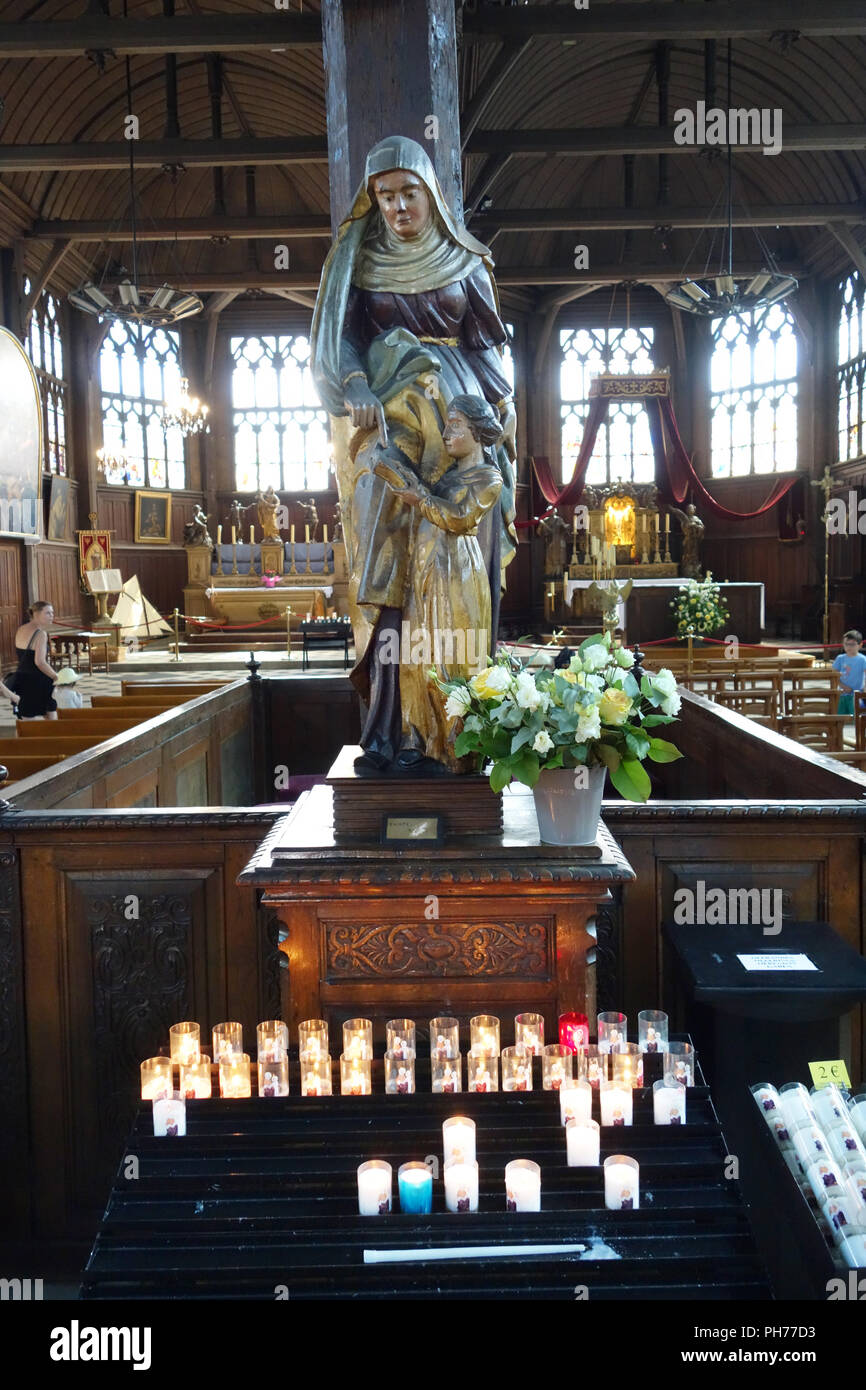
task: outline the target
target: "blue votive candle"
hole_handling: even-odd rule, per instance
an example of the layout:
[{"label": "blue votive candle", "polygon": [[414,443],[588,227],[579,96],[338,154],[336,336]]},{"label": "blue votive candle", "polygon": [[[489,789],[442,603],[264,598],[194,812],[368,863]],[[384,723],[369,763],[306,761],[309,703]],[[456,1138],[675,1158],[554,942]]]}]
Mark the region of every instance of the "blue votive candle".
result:
[{"label": "blue votive candle", "polygon": [[422,1162],[410,1162],[401,1166],[398,1171],[398,1181],[400,1205],[401,1212],[409,1214],[428,1214],[432,1212],[433,1181],[431,1170]]}]

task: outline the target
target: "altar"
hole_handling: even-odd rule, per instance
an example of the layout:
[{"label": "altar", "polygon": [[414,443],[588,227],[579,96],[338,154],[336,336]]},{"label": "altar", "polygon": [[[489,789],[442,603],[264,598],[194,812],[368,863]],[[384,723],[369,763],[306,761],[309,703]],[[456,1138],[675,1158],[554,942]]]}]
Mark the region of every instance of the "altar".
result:
[{"label": "altar", "polygon": [[[618,603],[618,625],[626,631],[628,640],[651,641],[673,636],[677,628],[669,605],[687,581],[674,577],[635,578],[635,567],[619,566],[613,571],[616,579],[632,579],[632,588],[628,598]],[[719,639],[724,639],[728,632],[736,635],[739,641],[745,643],[760,643],[765,625],[765,585],[758,582],[724,582],[719,585],[721,596],[727,603],[731,618],[725,632],[714,634]],[[589,619],[598,615],[598,609],[589,606],[586,593],[594,582],[587,567],[587,577],[564,577],[563,584],[566,611],[575,617]]]}]

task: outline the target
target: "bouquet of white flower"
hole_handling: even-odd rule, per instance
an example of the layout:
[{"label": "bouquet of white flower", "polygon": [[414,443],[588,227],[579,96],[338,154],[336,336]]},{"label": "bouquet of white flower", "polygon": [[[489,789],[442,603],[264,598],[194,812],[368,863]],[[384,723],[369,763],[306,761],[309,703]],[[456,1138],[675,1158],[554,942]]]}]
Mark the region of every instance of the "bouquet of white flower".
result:
[{"label": "bouquet of white flower", "polygon": [[641,803],[650,796],[651,783],[642,761],[669,762],[682,756],[675,746],[650,731],[673,720],[681,708],[673,674],[667,669],[642,677],[640,685],[633,674],[634,658],[630,650],[612,646],[609,633],[585,639],[565,670],[529,670],[507,657],[500,657],[473,678],[442,682],[432,670],[430,675],[446,697],[445,713],[463,722],[454,746],[457,756],[476,755],[479,769],[492,762],[489,776],[492,789],[500,792],[513,778],[533,788],[542,770],[578,767],[606,767],[617,790],[624,798]]},{"label": "bouquet of white flower", "polygon": [[693,634],[700,635],[712,633],[729,622],[730,617],[726,602],[722,597],[719,584],[713,580],[712,573],[708,571],[703,581],[691,580],[681,587],[671,605],[676,619],[678,636],[686,637],[690,628]]}]

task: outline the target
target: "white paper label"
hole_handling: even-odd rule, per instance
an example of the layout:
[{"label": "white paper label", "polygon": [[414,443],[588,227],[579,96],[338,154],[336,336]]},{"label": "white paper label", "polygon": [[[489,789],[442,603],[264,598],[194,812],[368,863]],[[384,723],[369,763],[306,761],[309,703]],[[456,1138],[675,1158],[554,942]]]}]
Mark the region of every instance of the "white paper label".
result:
[{"label": "white paper label", "polygon": [[737,958],[747,971],[815,971],[819,968],[804,954],[738,954]]}]

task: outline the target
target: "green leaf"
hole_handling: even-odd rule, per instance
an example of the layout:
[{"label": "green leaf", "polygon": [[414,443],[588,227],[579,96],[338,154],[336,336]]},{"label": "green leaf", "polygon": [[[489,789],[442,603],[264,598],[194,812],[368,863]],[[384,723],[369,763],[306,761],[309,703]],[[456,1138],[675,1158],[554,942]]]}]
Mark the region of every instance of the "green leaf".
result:
[{"label": "green leaf", "polygon": [[639,729],[625,728],[624,733],[624,740],[626,747],[633,757],[640,759],[646,756],[652,742],[650,736]]},{"label": "green leaf", "polygon": [[648,799],[651,789],[651,783],[648,775],[640,762],[634,759],[623,759],[616,769],[611,769],[611,780],[616,789],[624,798],[634,802],[644,802]]},{"label": "green leaf", "polygon": [[668,763],[679,759],[684,755],[671,742],[658,738],[651,738],[648,757],[653,761],[659,763]]},{"label": "green leaf", "polygon": [[510,753],[513,755],[525,744],[533,739],[536,731],[528,727],[521,727],[514,735],[511,741]]},{"label": "green leaf", "polygon": [[510,783],[512,776],[512,768],[504,761],[498,761],[494,763],[490,773],[489,780],[491,788],[494,792],[500,792]]},{"label": "green leaf", "polygon": [[621,754],[609,743],[603,740],[596,743],[595,750],[596,754],[608,769],[612,771],[618,767],[622,759]]},{"label": "green leaf", "polygon": [[667,724],[674,722],[675,716],[671,716],[660,714],[650,714],[643,717],[642,726],[645,728],[649,728]]},{"label": "green leaf", "polygon": [[460,757],[472,752],[479,751],[479,741],[478,734],[473,730],[468,730],[464,729],[457,737],[455,741],[455,756]]},{"label": "green leaf", "polygon": [[547,756],[544,762],[545,769],[555,769],[563,767],[563,748],[557,748]]},{"label": "green leaf", "polygon": [[523,752],[522,756],[513,762],[512,771],[513,775],[519,782],[532,788],[537,783],[540,771],[538,755],[527,749]]}]

